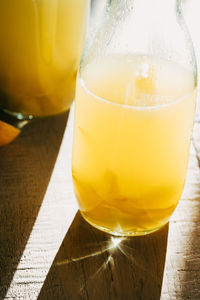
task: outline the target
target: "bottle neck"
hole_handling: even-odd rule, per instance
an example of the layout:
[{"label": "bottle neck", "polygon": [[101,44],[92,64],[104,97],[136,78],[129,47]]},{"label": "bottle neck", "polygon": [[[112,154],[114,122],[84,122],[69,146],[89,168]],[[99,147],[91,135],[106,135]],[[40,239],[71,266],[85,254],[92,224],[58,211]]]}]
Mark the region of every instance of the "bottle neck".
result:
[{"label": "bottle neck", "polygon": [[107,0],[107,6],[109,9],[117,11],[120,15],[120,11],[122,14],[126,12],[133,10],[133,12],[142,12],[144,16],[146,14],[147,14],[152,17],[156,18],[160,16],[169,16],[174,14],[174,15],[178,12],[180,15],[181,11],[181,0]]}]

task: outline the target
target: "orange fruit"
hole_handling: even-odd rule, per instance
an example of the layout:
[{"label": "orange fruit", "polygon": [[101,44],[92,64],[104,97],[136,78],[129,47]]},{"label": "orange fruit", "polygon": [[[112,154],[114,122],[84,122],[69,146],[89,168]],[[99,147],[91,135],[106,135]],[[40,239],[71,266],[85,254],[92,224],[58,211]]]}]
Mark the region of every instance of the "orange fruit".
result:
[{"label": "orange fruit", "polygon": [[14,140],[19,134],[20,133],[20,129],[18,129],[13,126],[2,121],[0,121],[0,146],[2,146],[8,144]]}]

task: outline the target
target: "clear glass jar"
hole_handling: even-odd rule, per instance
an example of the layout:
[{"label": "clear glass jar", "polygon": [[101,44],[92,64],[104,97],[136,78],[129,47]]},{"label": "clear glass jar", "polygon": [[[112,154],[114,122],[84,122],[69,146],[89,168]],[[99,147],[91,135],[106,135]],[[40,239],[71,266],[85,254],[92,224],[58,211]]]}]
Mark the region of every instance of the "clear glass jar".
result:
[{"label": "clear glass jar", "polygon": [[76,76],[85,36],[87,22],[89,9],[89,0],[16,0],[0,1],[0,109],[20,119],[29,119],[33,117],[37,117],[57,114],[67,110],[70,106],[74,97]]},{"label": "clear glass jar", "polygon": [[181,196],[186,176],[197,89],[197,74],[196,61],[191,40],[183,19],[179,0],[109,0],[107,4],[106,12],[97,32],[91,36],[87,44],[80,66],[76,91],[76,98],[73,152],[73,179],[75,192],[82,215],[92,225],[102,230],[115,235],[142,235],[155,231],[168,222]]}]

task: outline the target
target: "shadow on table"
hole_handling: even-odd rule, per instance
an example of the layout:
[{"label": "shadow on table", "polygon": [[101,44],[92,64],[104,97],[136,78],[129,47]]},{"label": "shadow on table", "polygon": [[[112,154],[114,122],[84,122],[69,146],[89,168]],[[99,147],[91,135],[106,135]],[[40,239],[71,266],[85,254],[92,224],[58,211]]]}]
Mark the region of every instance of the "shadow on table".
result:
[{"label": "shadow on table", "polygon": [[117,237],[113,237],[94,228],[87,223],[78,212],[62,244],[50,270],[37,300],[55,299],[60,300],[68,299],[72,300],[85,299],[97,300],[128,299],[155,300],[160,299],[161,290],[165,261],[168,232],[168,225],[155,233],[142,237],[123,238]]},{"label": "shadow on table", "polygon": [[0,240],[0,299],[4,298],[12,280],[15,271],[23,252],[37,216],[47,188],[54,166],[58,153],[62,139],[67,120],[67,114],[63,114],[55,117],[46,118],[42,120],[34,121],[26,126],[18,138],[14,142],[7,146],[0,148]]}]

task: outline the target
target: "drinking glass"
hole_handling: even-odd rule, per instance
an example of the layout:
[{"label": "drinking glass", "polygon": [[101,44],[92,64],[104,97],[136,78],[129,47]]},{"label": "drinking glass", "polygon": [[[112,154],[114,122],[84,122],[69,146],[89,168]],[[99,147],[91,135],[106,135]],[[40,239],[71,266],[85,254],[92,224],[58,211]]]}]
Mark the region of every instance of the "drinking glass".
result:
[{"label": "drinking glass", "polygon": [[74,97],[77,70],[85,36],[89,9],[90,0],[1,0],[0,5],[0,107],[2,118],[6,120],[5,113],[10,121],[9,116],[16,118],[16,120],[28,120],[34,117],[40,117],[58,114],[63,112],[69,108]]}]

